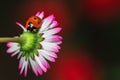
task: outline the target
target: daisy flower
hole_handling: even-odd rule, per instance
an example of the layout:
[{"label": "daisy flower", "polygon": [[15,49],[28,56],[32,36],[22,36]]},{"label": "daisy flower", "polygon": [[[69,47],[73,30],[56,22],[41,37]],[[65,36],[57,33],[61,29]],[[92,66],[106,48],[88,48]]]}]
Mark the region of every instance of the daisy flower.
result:
[{"label": "daisy flower", "polygon": [[[58,35],[55,35],[61,31],[61,29],[60,27],[56,27],[58,24],[53,15],[47,16],[49,17],[44,18],[44,12],[37,12],[35,16],[39,17],[42,21],[41,27],[38,29],[37,33],[32,32],[27,30],[23,25],[18,22],[15,23],[23,29],[23,33],[18,37],[15,37],[14,40],[9,39],[8,37],[8,41],[12,40],[11,41],[12,42],[8,42],[7,45],[9,47],[7,51],[7,53],[11,55],[12,56],[18,55],[17,56],[17,58],[20,60],[19,63],[20,74],[24,74],[24,76],[28,76],[27,75],[28,68],[32,69],[32,70],[35,74],[36,76],[41,75],[44,73],[42,72],[47,72],[47,68],[48,70],[50,67],[49,63],[48,62],[48,61],[55,62],[56,57],[57,59],[57,54],[55,53],[58,53],[60,48],[60,46],[59,46],[62,42],[62,37]],[[5,40],[7,40],[6,38]],[[3,40],[4,42],[4,39]]]}]

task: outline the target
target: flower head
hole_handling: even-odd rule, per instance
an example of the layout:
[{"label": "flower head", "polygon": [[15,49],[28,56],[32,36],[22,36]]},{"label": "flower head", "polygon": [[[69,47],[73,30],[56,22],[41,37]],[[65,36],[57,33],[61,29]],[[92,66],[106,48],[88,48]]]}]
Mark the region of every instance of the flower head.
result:
[{"label": "flower head", "polygon": [[20,41],[19,43],[13,42],[8,42],[7,45],[9,48],[7,51],[7,53],[11,54],[11,56],[13,56],[18,55],[18,59],[20,59],[19,64],[20,74],[24,73],[24,76],[28,75],[27,74],[28,67],[32,68],[32,69],[36,76],[41,75],[44,73],[42,72],[46,72],[49,67],[50,69],[50,66],[48,62],[47,61],[47,60],[53,62],[55,62],[55,58],[57,58],[57,57],[56,53],[59,52],[60,46],[59,46],[62,42],[62,37],[58,35],[55,35],[62,30],[61,29],[60,27],[56,27],[58,24],[53,15],[48,16],[47,18],[43,18],[44,16],[44,12],[37,12],[37,14],[35,16],[39,17],[42,21],[42,22],[41,26],[37,32],[38,33],[31,32],[26,29],[23,25],[18,22],[15,23],[20,26],[23,30],[24,32],[18,37],[20,37]]}]

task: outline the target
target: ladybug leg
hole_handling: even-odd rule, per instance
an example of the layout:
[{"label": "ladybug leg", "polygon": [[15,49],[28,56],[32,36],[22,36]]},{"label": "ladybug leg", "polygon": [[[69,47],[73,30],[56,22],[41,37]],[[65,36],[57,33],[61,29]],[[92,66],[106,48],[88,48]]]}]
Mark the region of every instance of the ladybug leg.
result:
[{"label": "ladybug leg", "polygon": [[36,27],[34,27],[34,26],[31,21],[28,25],[28,26],[27,30],[31,32],[37,32],[38,31]]}]

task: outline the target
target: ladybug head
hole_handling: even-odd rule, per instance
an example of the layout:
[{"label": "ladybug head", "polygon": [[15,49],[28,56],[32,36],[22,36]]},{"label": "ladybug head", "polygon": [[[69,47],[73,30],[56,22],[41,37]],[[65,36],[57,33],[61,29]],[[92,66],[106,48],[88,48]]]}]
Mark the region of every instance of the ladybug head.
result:
[{"label": "ladybug head", "polygon": [[37,32],[40,27],[42,23],[42,21],[39,17],[35,16],[33,16],[29,18],[26,23],[26,29],[29,31],[33,32]]}]

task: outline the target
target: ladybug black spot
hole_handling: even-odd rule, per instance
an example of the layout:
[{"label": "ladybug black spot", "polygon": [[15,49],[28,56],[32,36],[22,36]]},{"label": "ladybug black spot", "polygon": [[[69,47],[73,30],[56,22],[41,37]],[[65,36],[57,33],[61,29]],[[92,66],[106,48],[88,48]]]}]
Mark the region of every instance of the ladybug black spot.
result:
[{"label": "ladybug black spot", "polygon": [[37,18],[34,18],[35,21]]}]

